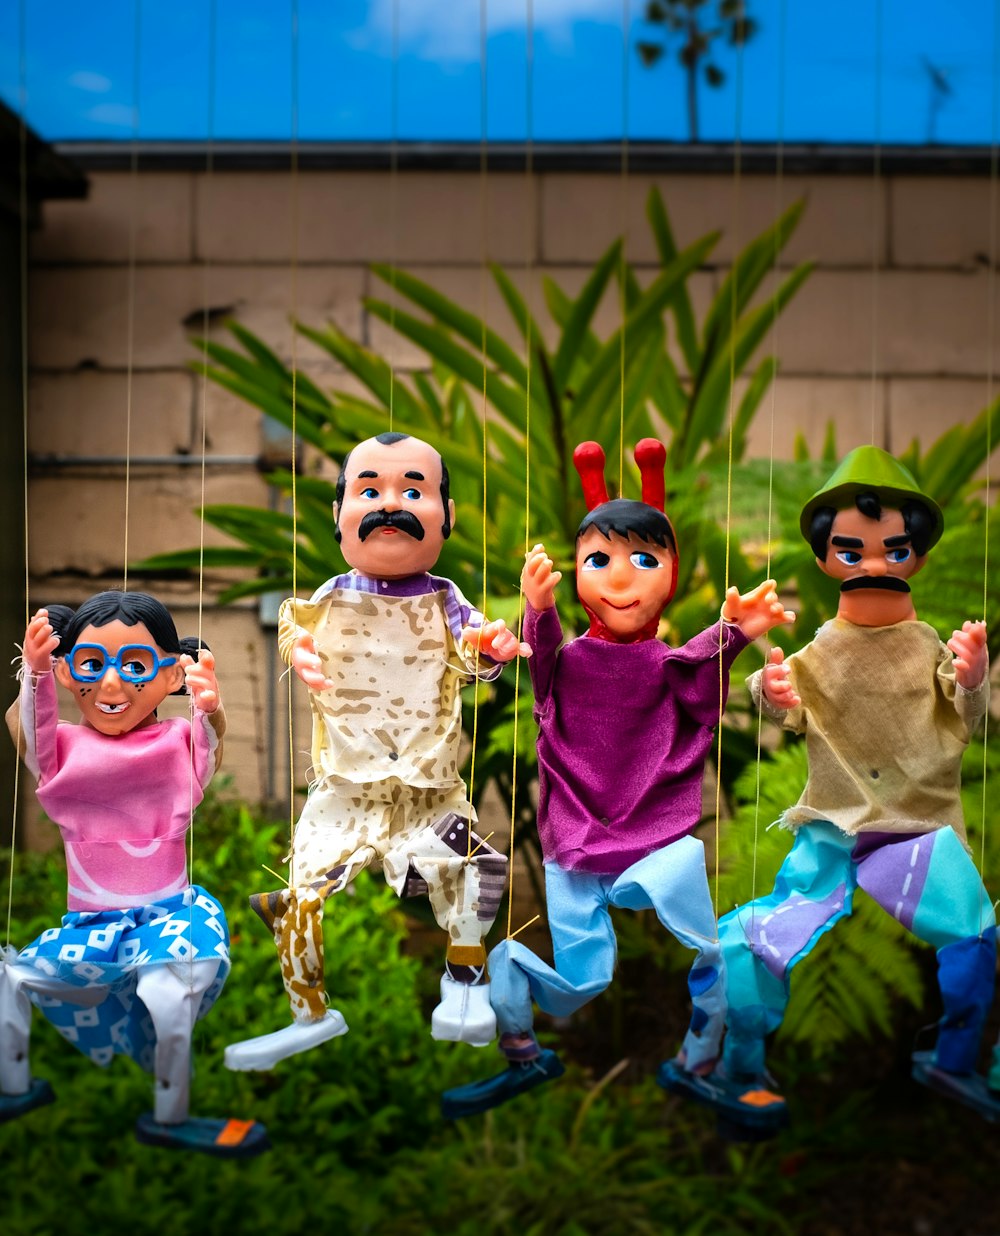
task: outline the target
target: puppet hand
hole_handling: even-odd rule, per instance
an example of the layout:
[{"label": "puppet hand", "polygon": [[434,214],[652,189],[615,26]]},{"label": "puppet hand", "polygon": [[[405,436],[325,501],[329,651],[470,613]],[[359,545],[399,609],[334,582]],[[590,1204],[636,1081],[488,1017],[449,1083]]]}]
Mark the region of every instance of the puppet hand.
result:
[{"label": "puppet hand", "polygon": [[790,666],[784,664],[784,655],[781,648],[775,646],[770,650],[768,662],[762,672],[762,685],[764,697],[773,709],[786,710],[799,706],[801,702],[790,681]]},{"label": "puppet hand", "polygon": [[196,709],[209,715],[217,711],[221,703],[218,683],[215,672],[215,656],[207,649],[200,649],[197,662],[189,655],[182,656],[179,662],[184,671],[185,685]]},{"label": "puppet hand", "polygon": [[332,688],[335,684],[324,674],[322,661],[316,651],[314,641],[310,635],[304,634],[294,642],[291,658],[291,664],[297,675],[311,690],[320,691]]},{"label": "puppet hand", "polygon": [[957,683],[967,690],[975,690],[980,686],[987,672],[988,660],[986,645],[986,624],[982,621],[975,622],[965,621],[961,631],[954,631],[947,645],[954,655],[955,674]]},{"label": "puppet hand", "polygon": [[553,560],[549,557],[542,544],[536,544],[526,555],[526,560],[521,577],[521,585],[524,596],[534,610],[539,611],[553,607],[555,603],[555,589],[562,577],[561,572],[555,570]]},{"label": "puppet hand", "polygon": [[480,627],[464,627],[461,638],[473,648],[497,662],[506,663],[519,654],[526,657],[532,655],[529,645],[519,642],[515,633],[509,630],[503,620],[496,620],[492,622],[486,622]]},{"label": "puppet hand", "polygon": [[48,619],[47,609],[39,609],[27,625],[22,647],[23,660],[33,674],[48,673],[52,667],[52,655],[59,644],[59,637],[55,633]]},{"label": "puppet hand", "polygon": [[742,596],[735,587],[729,587],[722,609],[722,619],[738,626],[748,639],[754,639],[778,625],[794,622],[796,615],[791,611],[786,610],[775,592],[775,580],[767,580]]}]

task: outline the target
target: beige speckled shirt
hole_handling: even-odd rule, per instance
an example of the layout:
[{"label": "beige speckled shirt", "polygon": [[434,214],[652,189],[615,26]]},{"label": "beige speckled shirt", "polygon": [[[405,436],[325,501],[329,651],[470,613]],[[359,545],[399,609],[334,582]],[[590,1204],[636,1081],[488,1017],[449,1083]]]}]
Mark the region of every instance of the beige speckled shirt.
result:
[{"label": "beige speckled shirt", "polygon": [[[279,614],[279,652],[289,664],[293,642],[302,630],[312,635],[325,672],[338,685],[322,692],[309,691],[313,721],[311,778],[361,784],[396,778],[410,786],[443,788],[460,782],[458,766],[461,731],[461,686],[476,677],[476,652],[455,636],[462,622],[477,626],[481,621],[452,582],[425,575],[409,581],[367,581],[355,574],[332,579],[308,601],[292,598],[283,602]],[[479,667],[479,678],[494,678],[502,668],[483,657]]]},{"label": "beige speckled shirt", "polygon": [[989,694],[988,678],[974,692],[957,685],[952,655],[932,627],[916,620],[880,627],[862,627],[836,617],[822,626],[811,643],[788,658],[793,686],[801,698],[801,705],[782,713],[762,699],[760,670],[748,680],[754,700],[784,728],[806,736],[810,775],[799,802],[785,813],[781,823],[793,828],[813,820],[829,820],[849,835],[865,831],[920,833],[951,825],[964,841],[965,833],[959,790],[961,758],[974,728],[985,713]]}]

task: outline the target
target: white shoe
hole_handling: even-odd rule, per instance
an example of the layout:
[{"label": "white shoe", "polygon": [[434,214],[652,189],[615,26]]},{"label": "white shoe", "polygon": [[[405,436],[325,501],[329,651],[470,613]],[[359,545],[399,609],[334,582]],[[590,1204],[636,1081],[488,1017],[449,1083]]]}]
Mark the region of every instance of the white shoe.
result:
[{"label": "white shoe", "polygon": [[472,986],[459,983],[447,975],[441,977],[441,1002],[432,1013],[431,1032],[433,1039],[460,1042],[479,1047],[490,1045],[496,1035],[497,1028],[495,1014],[490,1003],[490,986],[488,982]]},{"label": "white shoe", "polygon": [[311,1022],[294,1022],[278,1031],[230,1045],[224,1051],[224,1063],[227,1068],[236,1071],[266,1071],[285,1058],[310,1049],[330,1039],[347,1033],[348,1027],[344,1018],[337,1010],[328,1009],[321,1019]]}]

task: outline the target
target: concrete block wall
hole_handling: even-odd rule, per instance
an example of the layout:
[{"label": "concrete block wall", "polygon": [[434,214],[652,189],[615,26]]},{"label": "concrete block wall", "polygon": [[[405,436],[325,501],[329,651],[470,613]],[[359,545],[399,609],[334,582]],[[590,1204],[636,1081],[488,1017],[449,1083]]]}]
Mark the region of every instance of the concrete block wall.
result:
[{"label": "concrete block wall", "polygon": [[[724,232],[708,263],[690,282],[697,313],[703,314],[737,251],[792,201],[805,196],[808,207],[782,265],[812,259],[818,267],[778,324],[772,341],[782,365],[775,401],[777,454],[788,455],[797,430],[817,449],[832,418],[843,450],[872,438],[892,450],[976,415],[986,403],[995,348],[987,333],[998,317],[989,304],[990,186],[982,177],[748,175],[628,176],[581,172],[523,173],[380,172],[233,172],[91,172],[89,200],[49,204],[31,251],[29,448],[34,458],[60,457],[33,465],[29,489],[31,602],[77,601],[103,587],[121,585],[125,548],[125,455],[153,460],[130,467],[127,530],[129,559],[198,542],[201,469],[184,462],[207,444],[205,501],[267,503],[267,486],[251,461],[261,448],[260,416],[189,370],[208,305],[212,338],[226,339],[218,320],[229,315],[258,333],[287,360],[293,349],[290,314],[314,325],[329,319],[404,370],[425,364],[424,356],[364,311],[362,296],[391,294],[366,264],[394,260],[478,311],[516,347],[521,341],[484,269],[484,258],[505,264],[546,322],[540,279],[545,273],[575,291],[598,255],[626,228],[628,258],[651,278],[657,259],[643,210],[650,185],[661,187],[680,246],[717,227]],[[205,579],[203,629],[217,653],[232,730],[226,760],[237,792],[253,800],[288,785],[286,691],[277,678],[271,633],[262,630],[253,602],[221,610],[212,603],[225,580],[211,572]],[[198,587],[166,580],[142,583],[171,604],[185,633],[198,621]],[[346,379],[326,355],[299,339],[296,360],[312,376],[331,385]],[[599,311],[598,330],[611,331],[618,324],[618,306],[611,296]],[[302,691],[296,693],[296,750],[308,747]],[[769,440],[762,420],[751,448],[765,455]]]}]

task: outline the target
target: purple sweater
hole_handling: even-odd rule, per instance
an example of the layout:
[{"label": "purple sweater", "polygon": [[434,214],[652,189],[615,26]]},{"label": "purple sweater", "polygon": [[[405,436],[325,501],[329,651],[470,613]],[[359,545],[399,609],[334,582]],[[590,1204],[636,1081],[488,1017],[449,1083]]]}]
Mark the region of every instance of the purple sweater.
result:
[{"label": "purple sweater", "polygon": [[[527,606],[524,637],[535,653],[528,662],[534,689],[539,779],[538,827],[544,858],[566,869],[617,875],[644,856],[693,831],[701,816],[703,770],[720,710],[719,623],[675,650],[656,639],[623,645],[583,636],[561,646],[562,632],[556,608],[538,612]],[[724,624],[722,640],[722,706],[726,699],[730,665],[749,641],[736,626]]]}]

